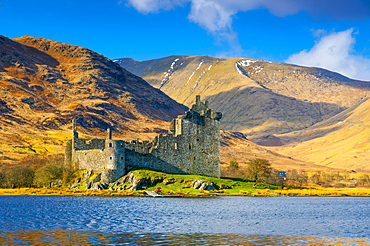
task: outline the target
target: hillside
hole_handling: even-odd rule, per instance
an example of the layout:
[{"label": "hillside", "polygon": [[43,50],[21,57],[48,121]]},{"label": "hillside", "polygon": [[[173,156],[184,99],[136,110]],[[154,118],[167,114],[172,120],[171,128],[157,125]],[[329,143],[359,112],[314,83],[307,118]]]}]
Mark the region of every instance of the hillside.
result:
[{"label": "hillside", "polygon": [[0,142],[2,163],[13,163],[30,154],[49,154],[63,152],[65,140],[70,137],[71,120],[76,117],[81,132],[88,135],[102,135],[108,127],[112,127],[114,135],[127,139],[133,139],[139,137],[143,139],[150,138],[160,132],[165,132],[171,119],[186,111],[186,107],[176,102],[159,90],[155,89],[142,79],[125,70],[115,63],[101,55],[88,49],[72,45],[64,44],[42,38],[26,37],[17,38],[13,40],[0,36]]},{"label": "hillside", "polygon": [[284,146],[270,148],[285,155],[293,155],[297,158],[305,161],[328,167],[345,168],[360,171],[370,171],[370,143],[369,139],[370,133],[370,100],[366,99],[356,105],[329,119],[304,130],[275,136],[282,142],[284,142]]},{"label": "hillside", "polygon": [[184,56],[172,56],[160,59],[145,61],[137,61],[127,58],[114,61],[131,72],[142,77],[152,85],[160,89],[175,100],[188,106],[193,104],[193,94],[199,94],[204,98],[218,111],[223,112],[224,116],[222,123],[222,128],[231,131],[240,131],[248,135],[249,140],[268,146],[282,144],[273,135],[304,129],[333,116],[354,105],[363,99],[370,95],[370,83],[352,80],[339,74],[322,69],[304,67],[286,64],[268,62],[260,60],[231,58],[224,59],[201,56],[190,57]]},{"label": "hillside", "polygon": [[[0,62],[0,112],[0,139],[1,163],[6,164],[16,163],[29,155],[45,155],[64,152],[65,141],[70,138],[71,121],[75,116],[78,120],[78,130],[87,137],[100,137],[105,136],[106,127],[113,127],[113,137],[129,140],[139,138],[143,140],[152,138],[159,133],[166,133],[171,119],[184,112],[186,108],[171,99],[159,90],[155,89],[143,80],[127,71],[108,59],[90,50],[76,46],[64,44],[45,39],[29,37],[24,37],[13,40],[0,36],[0,53],[2,58]],[[276,158],[275,154],[252,143],[236,134],[223,131],[222,162],[228,164],[231,158],[239,160],[240,164],[244,165],[248,159],[254,157],[267,158],[275,165],[279,165],[283,162],[275,160],[291,159],[286,157]],[[244,155],[237,145],[247,147],[250,155]]]},{"label": "hillside", "polygon": [[[186,111],[186,107],[169,98],[164,92],[171,94],[172,98],[190,105],[197,93],[209,101],[211,107],[224,113],[223,127],[232,131],[240,130],[247,134],[248,139],[241,133],[222,131],[221,162],[225,166],[234,159],[243,167],[251,157],[268,159],[277,170],[324,170],[334,168],[369,169],[367,135],[367,114],[368,102],[362,99],[369,91],[368,83],[355,81],[325,70],[265,62],[257,60],[223,59],[204,57],[171,57],[145,62],[138,62],[127,59],[120,60],[131,64],[130,70],[139,69],[157,89],[139,77],[124,69],[114,62],[88,49],[40,38],[23,37],[12,40],[0,35],[0,140],[1,164],[13,164],[30,155],[46,155],[64,152],[65,141],[70,138],[71,120],[77,117],[79,132],[88,137],[103,137],[107,127],[113,128],[113,137],[128,140],[139,138],[143,140],[151,139],[159,133],[166,133],[171,119]],[[262,143],[267,146],[281,146],[265,148],[248,140]],[[166,73],[158,72],[166,67]]]},{"label": "hillside", "polygon": [[248,140],[243,134],[239,132],[235,132],[221,131],[221,167],[228,167],[231,160],[238,162],[240,167],[246,167],[249,159],[258,158],[265,159],[269,161],[274,169],[279,170],[290,170],[315,171],[332,171],[337,167],[325,167],[318,165],[314,164],[311,162],[305,162],[296,158],[295,157],[295,153],[288,153],[284,155],[277,152],[258,145]]}]

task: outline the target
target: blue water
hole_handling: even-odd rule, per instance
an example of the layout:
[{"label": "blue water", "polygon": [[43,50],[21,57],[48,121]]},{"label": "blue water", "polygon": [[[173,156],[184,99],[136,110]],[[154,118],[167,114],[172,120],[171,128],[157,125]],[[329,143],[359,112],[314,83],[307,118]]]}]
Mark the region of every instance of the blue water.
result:
[{"label": "blue water", "polygon": [[323,245],[370,245],[370,198],[344,197],[225,197],[203,198],[159,198],[137,197],[0,197],[0,245],[18,245],[42,244],[46,242],[63,245],[80,244],[91,245],[132,245],[144,243],[148,245],[188,244],[199,245],[313,245],[319,242]]}]

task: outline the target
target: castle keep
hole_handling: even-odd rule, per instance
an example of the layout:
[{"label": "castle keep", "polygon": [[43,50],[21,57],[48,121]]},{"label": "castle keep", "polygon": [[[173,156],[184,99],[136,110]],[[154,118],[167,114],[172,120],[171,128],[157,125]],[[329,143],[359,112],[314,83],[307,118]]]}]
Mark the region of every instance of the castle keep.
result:
[{"label": "castle keep", "polygon": [[134,167],[139,167],[148,168],[162,172],[178,174],[194,174],[207,176],[220,177],[220,121],[222,114],[213,110],[208,108],[208,102],[200,102],[200,96],[196,96],[196,103],[183,115],[178,116],[176,119],[172,120],[168,134],[156,136],[153,141],[142,141],[135,140],[128,142],[121,140],[112,140],[112,134],[110,129],[107,130],[107,135],[106,139],[83,139],[79,138],[76,127],[76,120],[73,121],[72,138],[67,144],[66,151],[66,162],[71,165],[79,169],[93,170],[102,172],[101,180],[107,183],[112,182],[125,175],[127,171]]}]

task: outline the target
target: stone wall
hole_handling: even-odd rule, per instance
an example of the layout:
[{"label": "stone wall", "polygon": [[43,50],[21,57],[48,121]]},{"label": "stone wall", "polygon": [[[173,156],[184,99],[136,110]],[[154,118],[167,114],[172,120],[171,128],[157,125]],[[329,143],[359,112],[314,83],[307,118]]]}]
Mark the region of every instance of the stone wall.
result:
[{"label": "stone wall", "polygon": [[[125,158],[125,143],[123,140],[101,139],[86,139],[74,138],[71,145],[75,147],[71,152],[72,154],[70,158],[72,165],[77,167],[81,169],[93,170],[102,172],[102,181],[108,183],[117,179],[122,176],[126,173]],[[66,151],[67,153],[71,151]]]},{"label": "stone wall", "polygon": [[132,141],[126,144],[126,165],[132,167],[143,167],[170,173],[193,174],[208,176],[220,177],[220,133],[219,129],[220,125],[221,114],[209,109],[207,103],[202,103],[198,97],[191,110],[173,120],[170,127],[171,134],[165,135],[159,135],[151,142],[144,142]]},{"label": "stone wall", "polygon": [[108,130],[107,139],[80,139],[76,130],[76,121],[73,122],[72,142],[67,145],[66,154],[66,162],[70,162],[80,169],[85,169],[98,171],[102,171],[102,182],[108,182],[113,181],[126,174],[126,168],[139,167],[148,168],[168,173],[185,174],[194,174],[207,176],[220,177],[220,124],[221,114],[209,108],[207,102],[201,102],[197,95],[196,102],[189,111],[173,120],[170,127],[168,135],[159,135],[152,141],[142,141],[134,140],[130,142],[125,142],[122,140],[112,140],[111,131]]},{"label": "stone wall", "polygon": [[74,149],[77,150],[87,150],[100,149],[104,149],[105,147],[105,139],[83,139],[78,138],[74,139]]}]

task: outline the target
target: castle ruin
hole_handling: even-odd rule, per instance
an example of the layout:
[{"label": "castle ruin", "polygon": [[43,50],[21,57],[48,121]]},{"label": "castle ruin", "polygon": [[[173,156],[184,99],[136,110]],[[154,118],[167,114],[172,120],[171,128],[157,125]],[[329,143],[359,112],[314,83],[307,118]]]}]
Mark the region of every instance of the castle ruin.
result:
[{"label": "castle ruin", "polygon": [[107,129],[107,137],[104,139],[83,139],[79,137],[76,127],[76,120],[73,121],[72,134],[72,139],[67,143],[66,150],[66,162],[76,168],[98,171],[102,171],[101,181],[107,183],[113,182],[128,172],[126,171],[136,167],[149,168],[155,170],[168,173],[179,174],[192,174],[216,177],[220,178],[220,121],[222,114],[213,110],[208,108],[208,101],[202,102],[197,94],[195,104],[184,114],[172,120],[169,131],[167,135],[160,134],[151,141],[144,141],[134,140],[127,142],[120,140],[113,140],[111,130]]}]

